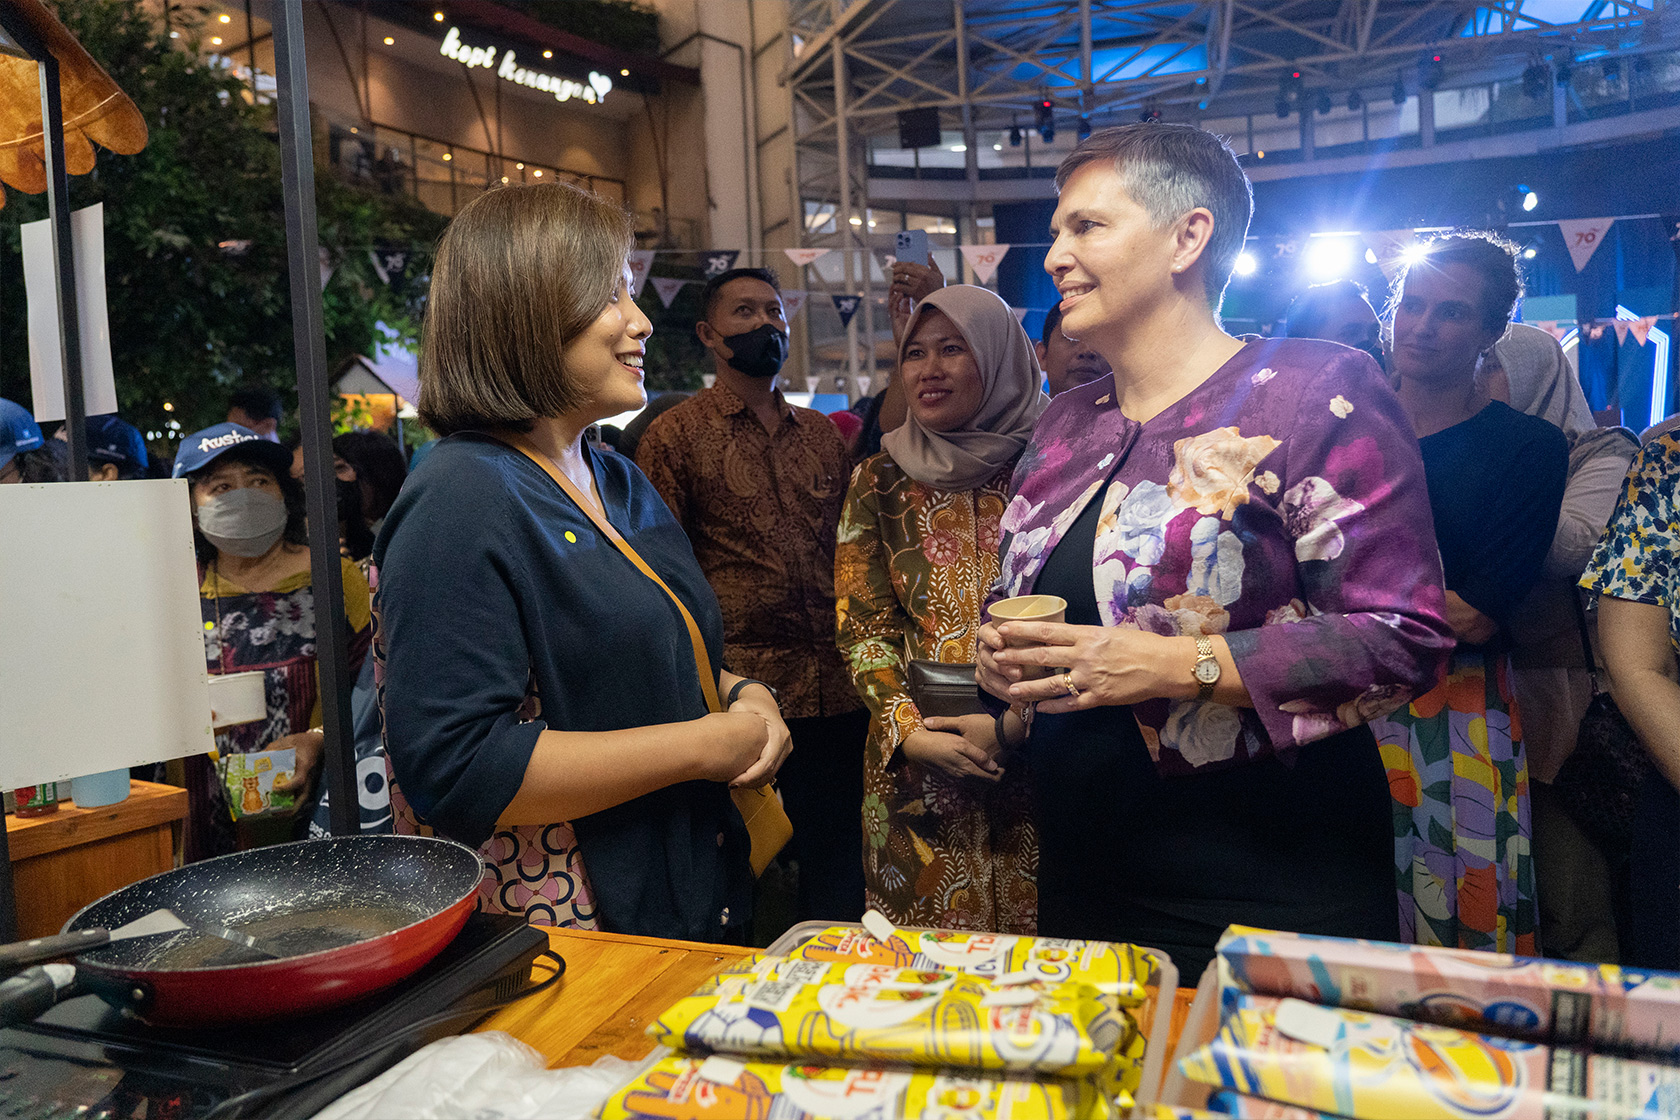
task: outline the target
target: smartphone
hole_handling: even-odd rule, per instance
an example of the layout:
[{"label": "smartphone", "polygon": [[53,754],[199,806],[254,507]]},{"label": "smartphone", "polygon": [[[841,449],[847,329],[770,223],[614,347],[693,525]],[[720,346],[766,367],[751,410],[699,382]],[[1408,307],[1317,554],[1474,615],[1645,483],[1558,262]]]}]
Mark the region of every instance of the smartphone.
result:
[{"label": "smartphone", "polygon": [[929,239],[925,229],[901,230],[896,234],[895,255],[897,260],[926,266],[930,256]]}]

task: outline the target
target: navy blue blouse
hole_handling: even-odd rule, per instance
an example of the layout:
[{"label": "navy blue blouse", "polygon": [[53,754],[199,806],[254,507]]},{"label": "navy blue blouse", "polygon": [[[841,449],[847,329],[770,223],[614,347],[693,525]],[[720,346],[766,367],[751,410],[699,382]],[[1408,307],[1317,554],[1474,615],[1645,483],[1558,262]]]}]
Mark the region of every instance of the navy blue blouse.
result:
[{"label": "navy blue blouse", "polygon": [[[415,812],[439,833],[475,847],[483,844],[522,783],[537,737],[545,729],[593,732],[692,720],[707,712],[687,627],[666,594],[632,565],[543,471],[520,452],[487,437],[466,432],[443,440],[408,480],[388,516],[372,555],[379,572],[377,623],[385,658],[383,705],[387,746],[396,777]],[[750,839],[724,784],[692,780],[571,822],[578,839],[605,930],[699,940],[738,940],[751,911]],[[608,518],[682,600],[701,627],[713,665],[721,664],[723,627],[718,605],[681,528],[644,474],[614,451],[590,449],[590,461]],[[516,715],[534,683],[541,719],[521,723]]]},{"label": "navy blue blouse", "polygon": [[1567,438],[1554,425],[1494,401],[1468,419],[1419,440],[1437,542],[1442,556],[1446,587],[1482,613],[1503,624],[1536,582],[1556,531],[1566,480],[1569,454]]}]

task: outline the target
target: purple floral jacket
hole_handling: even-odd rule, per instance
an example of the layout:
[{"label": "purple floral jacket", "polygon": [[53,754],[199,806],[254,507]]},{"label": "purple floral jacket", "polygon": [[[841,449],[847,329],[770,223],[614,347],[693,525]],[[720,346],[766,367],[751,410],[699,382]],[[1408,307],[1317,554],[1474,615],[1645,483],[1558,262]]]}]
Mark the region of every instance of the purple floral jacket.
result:
[{"label": "purple floral jacket", "polygon": [[1258,758],[1368,722],[1433,687],[1455,642],[1444,616],[1443,578],[1418,443],[1393,393],[1368,355],[1335,344],[1309,340],[1254,340],[1186,397],[1143,424],[1128,419],[1118,409],[1112,375],[1060,395],[1043,415],[1014,475],[1000,576],[989,599],[1030,593],[1048,556],[1091,501],[1101,502],[1093,565],[1094,590],[1103,623],[1169,635],[1223,634],[1255,706],[1252,710],[1192,701],[1150,700],[1131,707],[1161,774],[1184,774]]}]

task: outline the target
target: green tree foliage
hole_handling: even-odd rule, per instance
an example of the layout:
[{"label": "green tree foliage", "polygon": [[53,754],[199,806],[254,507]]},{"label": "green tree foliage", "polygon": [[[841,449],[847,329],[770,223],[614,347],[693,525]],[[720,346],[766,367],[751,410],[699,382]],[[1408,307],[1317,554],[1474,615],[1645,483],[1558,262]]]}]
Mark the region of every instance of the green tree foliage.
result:
[{"label": "green tree foliage", "polygon": [[[279,155],[273,107],[252,102],[245,83],[175,42],[137,0],[55,0],[59,17],[140,108],[151,132],[146,150],[132,157],[99,150],[95,171],[70,180],[73,209],[103,201],[111,341],[121,413],[143,429],[160,429],[173,417],[186,433],[223,418],[230,388],[250,382],[272,384],[290,404],[296,392]],[[344,184],[323,166],[316,171],[319,236],[333,270],[322,296],[329,369],[356,352],[370,352],[381,319],[411,343],[417,332],[432,247],[447,221],[404,197],[375,194]],[[46,216],[46,198],[10,191],[0,215],[0,396],[29,402],[26,312],[18,226]],[[409,250],[401,266],[382,278],[369,253],[378,247]],[[175,10],[174,28],[188,42],[198,31]]]}]

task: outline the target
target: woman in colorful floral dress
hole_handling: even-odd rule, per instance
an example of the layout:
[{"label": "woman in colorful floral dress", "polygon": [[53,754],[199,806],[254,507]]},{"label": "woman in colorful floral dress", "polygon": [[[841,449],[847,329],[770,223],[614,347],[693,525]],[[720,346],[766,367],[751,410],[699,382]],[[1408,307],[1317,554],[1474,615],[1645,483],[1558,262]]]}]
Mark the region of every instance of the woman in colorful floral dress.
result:
[{"label": "woman in colorful floral dress", "polygon": [[1488,398],[1475,376],[1482,359],[1503,336],[1521,293],[1513,247],[1480,234],[1436,238],[1397,280],[1393,310],[1393,367],[1402,404],[1421,441],[1433,522],[1445,569],[1447,617],[1458,639],[1446,680],[1374,724],[1394,798],[1396,861],[1402,939],[1416,943],[1538,955],[1538,918],[1532,856],[1528,764],[1510,675],[1510,644],[1503,627],[1538,581],[1558,524],[1569,456],[1567,439],[1558,427]]},{"label": "woman in colorful floral dress", "polygon": [[973,663],[982,599],[997,574],[999,527],[1009,476],[1044,402],[1040,372],[1026,335],[1005,303],[986,289],[961,285],[938,289],[918,304],[901,347],[901,373],[910,405],[907,423],[883,437],[883,450],[857,466],[842,516],[835,562],[839,644],[872,717],[865,762],[864,860],[867,902],[900,924],[1032,934],[1036,927],[1036,841],[1029,816],[1025,767],[1018,758],[999,758],[993,717],[924,718],[909,693],[906,664],[912,660]]},{"label": "woman in colorful floral dress", "polygon": [[[1097,348],[1114,374],[1057,396],[1039,423],[1012,482],[998,596],[1048,592],[1068,600],[1066,624],[1012,622],[980,628],[980,684],[1012,708],[1000,721],[1011,741],[1027,745],[1040,845],[1040,934],[1146,943],[1170,952],[1185,977],[1196,977],[1229,923],[1392,940],[1396,932],[1388,784],[1368,722],[1434,685],[1451,640],[1418,447],[1392,391],[1367,353],[1311,339],[1241,340],[1222,332],[1216,312],[1252,215],[1251,190],[1233,155],[1217,137],[1185,125],[1145,124],[1095,132],[1062,163],[1047,267],[1062,294],[1063,332]],[[1042,679],[1024,679],[1028,668],[1054,670]]]}]

